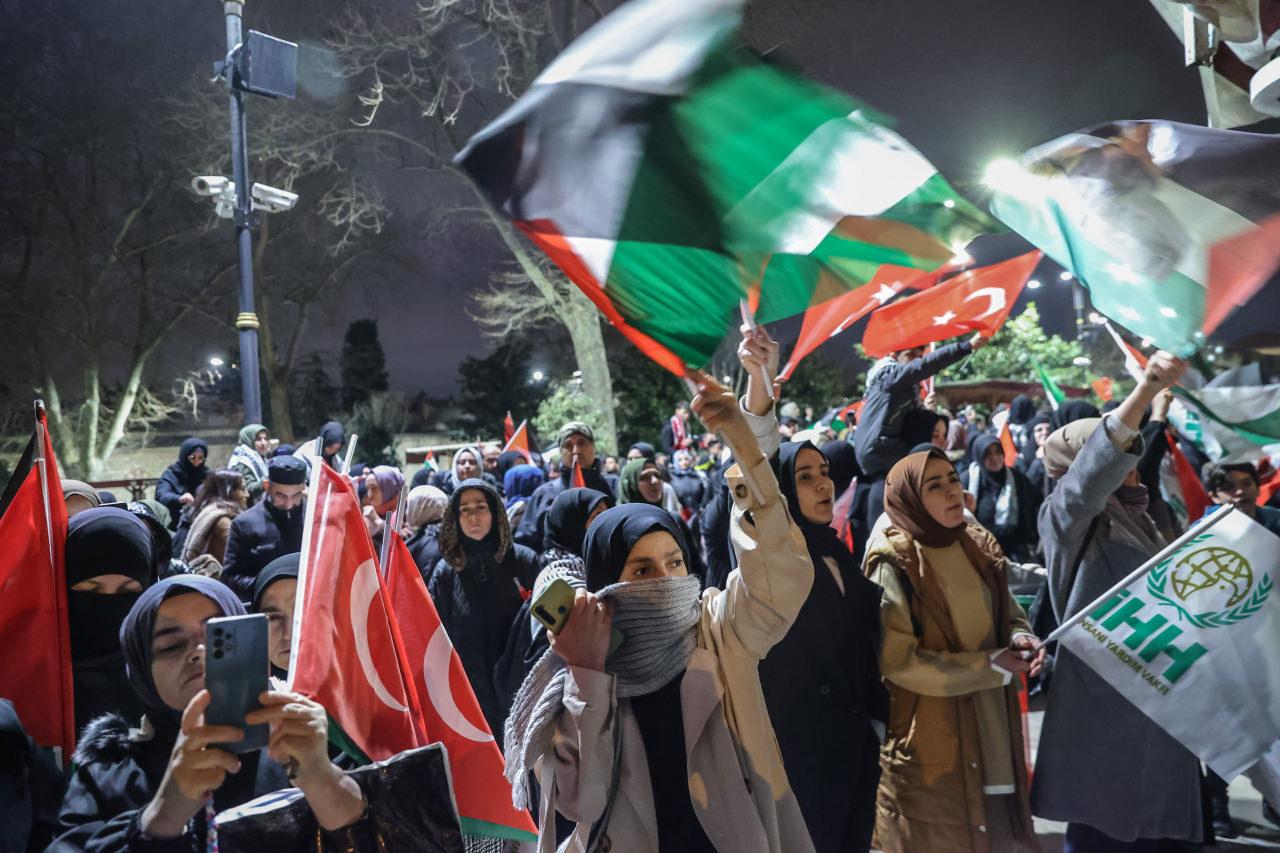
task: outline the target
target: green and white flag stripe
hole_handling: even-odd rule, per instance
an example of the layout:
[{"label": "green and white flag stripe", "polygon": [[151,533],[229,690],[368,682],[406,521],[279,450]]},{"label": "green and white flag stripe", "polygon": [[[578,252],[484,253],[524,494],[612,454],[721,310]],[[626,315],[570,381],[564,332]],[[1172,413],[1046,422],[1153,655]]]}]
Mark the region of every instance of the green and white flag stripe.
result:
[{"label": "green and white flag stripe", "polygon": [[1052,410],[1056,411],[1065,400],[1066,396],[1052,377],[1038,360],[1032,358],[1040,381]]},{"label": "green and white flag stripe", "polygon": [[498,206],[550,255],[624,333],[667,367],[704,364],[718,345],[745,296],[753,300],[758,321],[788,317],[870,280],[882,263],[931,270],[946,262],[975,235],[999,226],[957,194],[924,158],[869,111],[846,96],[763,61],[735,43],[743,4],[724,0],[632,0],[569,47],[504,115],[470,141],[458,161]]}]

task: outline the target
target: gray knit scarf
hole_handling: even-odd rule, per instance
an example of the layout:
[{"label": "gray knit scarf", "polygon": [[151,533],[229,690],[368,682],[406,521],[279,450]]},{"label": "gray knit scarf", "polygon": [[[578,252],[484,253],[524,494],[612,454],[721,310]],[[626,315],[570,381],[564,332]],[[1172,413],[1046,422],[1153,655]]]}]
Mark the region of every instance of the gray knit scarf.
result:
[{"label": "gray knit scarf", "polygon": [[[697,642],[696,627],[700,618],[701,583],[698,577],[691,575],[609,585],[599,592],[599,598],[616,602],[612,623],[623,635],[623,642],[606,661],[606,671],[615,676],[618,699],[645,695],[662,687],[686,669]],[[563,660],[550,649],[535,664],[516,695],[505,728],[506,775],[512,786],[514,806],[523,809],[530,807],[527,774],[550,749],[558,715],[563,709],[562,703],[568,670]]]}]

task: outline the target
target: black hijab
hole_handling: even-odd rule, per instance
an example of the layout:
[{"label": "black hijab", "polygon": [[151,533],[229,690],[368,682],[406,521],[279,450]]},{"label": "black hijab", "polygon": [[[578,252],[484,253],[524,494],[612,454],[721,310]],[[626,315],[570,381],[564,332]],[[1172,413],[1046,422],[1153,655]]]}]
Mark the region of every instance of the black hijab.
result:
[{"label": "black hijab", "polygon": [[1015,424],[1024,424],[1031,420],[1035,415],[1035,406],[1034,402],[1028,395],[1020,394],[1015,397],[1010,405],[1009,422]]},{"label": "black hijab", "polygon": [[909,411],[903,418],[900,435],[907,445],[912,446],[923,443],[931,443],[936,425],[941,422],[945,425],[949,423],[949,417],[934,410],[923,408],[917,408]]},{"label": "black hijab", "polygon": [[[979,482],[969,482],[969,489],[976,494],[977,508],[975,515],[989,529],[995,532],[996,507],[999,495],[1010,475],[1007,469],[1003,467],[997,472],[990,472],[983,462],[987,453],[992,447],[999,446],[1000,440],[996,435],[984,434],[974,442],[972,465],[976,466]],[[1000,531],[1000,535],[1004,535],[1004,531]]]},{"label": "black hijab", "polygon": [[125,575],[139,582],[145,588],[156,582],[155,548],[151,532],[143,522],[120,507],[101,507],[78,513],[69,522],[65,553],[66,575],[72,658],[77,661],[93,660],[120,654],[119,627],[142,593],[103,594],[69,589],[74,585],[94,577],[107,574]]},{"label": "black hijab", "polygon": [[[193,436],[184,440],[180,446],[177,463],[177,472],[182,483],[190,493],[194,494],[195,490],[202,484],[209,471],[207,464],[208,450],[207,442],[201,438]],[[189,462],[188,457],[198,449],[205,453],[206,461],[198,467]]]},{"label": "black hijab", "polygon": [[1034,436],[1036,426],[1042,423],[1051,425],[1051,418],[1046,415],[1037,415],[1026,423],[1026,439],[1020,451],[1020,456],[1025,467],[1029,467],[1035,460],[1038,448]]},{"label": "black hijab", "polygon": [[345,431],[343,425],[335,421],[325,422],[319,431],[320,439],[315,451],[317,456],[322,458],[334,469],[338,468],[337,454],[325,455],[324,448],[329,445],[335,443],[341,444],[345,442]]},{"label": "black hijab", "polygon": [[277,580],[288,578],[297,579],[300,571],[300,553],[292,553],[278,557],[267,564],[255,578],[250,607],[250,611],[255,613],[261,611],[262,599],[268,587]]},{"label": "black hijab", "polygon": [[572,488],[562,492],[555,498],[546,516],[544,542],[544,549],[557,548],[582,558],[588,517],[602,501],[612,506],[614,502],[610,496],[597,490],[586,488]]},{"label": "black hijab", "polygon": [[855,449],[851,442],[843,440],[833,440],[825,443],[820,451],[828,462],[830,476],[835,486],[835,495],[838,499],[849,486],[854,478],[860,473],[857,463]]},{"label": "black hijab", "polygon": [[1053,414],[1051,418],[1051,425],[1055,431],[1068,424],[1078,420],[1101,417],[1098,408],[1083,400],[1072,400],[1061,405]]},{"label": "black hijab", "polygon": [[170,598],[186,594],[200,594],[217,604],[223,616],[245,615],[246,610],[234,592],[219,581],[200,575],[178,575],[159,582],[147,589],[134,605],[120,628],[119,639],[124,655],[129,681],[147,709],[159,721],[178,722],[182,711],[171,709],[160,697],[152,676],[152,638],[158,611],[163,602]]},{"label": "black hijab", "polygon": [[796,470],[800,451],[808,449],[822,455],[816,446],[809,441],[783,443],[771,461],[781,491],[787,501],[789,514],[804,535],[815,569],[824,565],[824,559],[828,557],[834,558],[842,570],[854,567],[852,556],[839,540],[835,529],[828,524],[814,522],[805,517],[801,511],[796,485]]},{"label": "black hijab", "polygon": [[651,461],[656,461],[656,452],[655,448],[652,444],[645,442],[635,442],[628,450],[637,450],[642,454],[642,458]]},{"label": "black hijab", "polygon": [[598,516],[587,532],[584,547],[584,560],[586,567],[588,590],[594,592],[617,582],[633,547],[644,536],[655,531],[665,531],[674,538],[684,553],[686,565],[688,564],[688,549],[681,527],[670,514],[661,508],[643,503],[631,503],[610,508]]}]

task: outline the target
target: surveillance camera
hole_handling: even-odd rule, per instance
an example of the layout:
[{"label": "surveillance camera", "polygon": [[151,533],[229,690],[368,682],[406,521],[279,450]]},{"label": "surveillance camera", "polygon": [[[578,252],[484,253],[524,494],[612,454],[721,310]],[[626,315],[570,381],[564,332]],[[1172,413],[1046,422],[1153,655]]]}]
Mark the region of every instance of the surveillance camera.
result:
[{"label": "surveillance camera", "polygon": [[255,183],[252,187],[251,195],[254,209],[267,211],[272,213],[287,211],[295,205],[298,199],[298,194],[261,184]]},{"label": "surveillance camera", "polygon": [[230,179],[224,176],[199,176],[192,179],[192,187],[195,192],[203,196],[215,196],[221,194],[231,183]]}]

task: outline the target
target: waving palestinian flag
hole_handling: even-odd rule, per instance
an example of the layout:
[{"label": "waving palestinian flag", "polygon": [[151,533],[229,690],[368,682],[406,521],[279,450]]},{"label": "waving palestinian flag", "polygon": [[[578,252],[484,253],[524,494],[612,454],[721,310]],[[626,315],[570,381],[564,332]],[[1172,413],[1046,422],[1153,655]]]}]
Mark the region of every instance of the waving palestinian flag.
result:
[{"label": "waving palestinian flag", "polygon": [[986,178],[996,192],[991,209],[1002,220],[1066,268],[1088,288],[1096,309],[1162,348],[1187,356],[1237,307],[1247,303],[1275,272],[1280,255],[1280,137],[1194,126],[1165,121],[1121,121],[1065,136],[1027,152],[1019,164],[1007,161],[994,165]]},{"label": "waving palestinian flag", "polygon": [[737,315],[741,298],[750,297],[760,323],[794,315],[869,281],[882,263],[933,271],[979,232],[993,230],[994,223],[955,192],[928,161],[863,107],[843,95],[770,65],[736,44],[745,0],[631,0],[579,38],[541,74],[522,98],[468,144],[457,160],[496,205],[576,283],[616,327],[653,359],[674,372],[705,364]]}]

